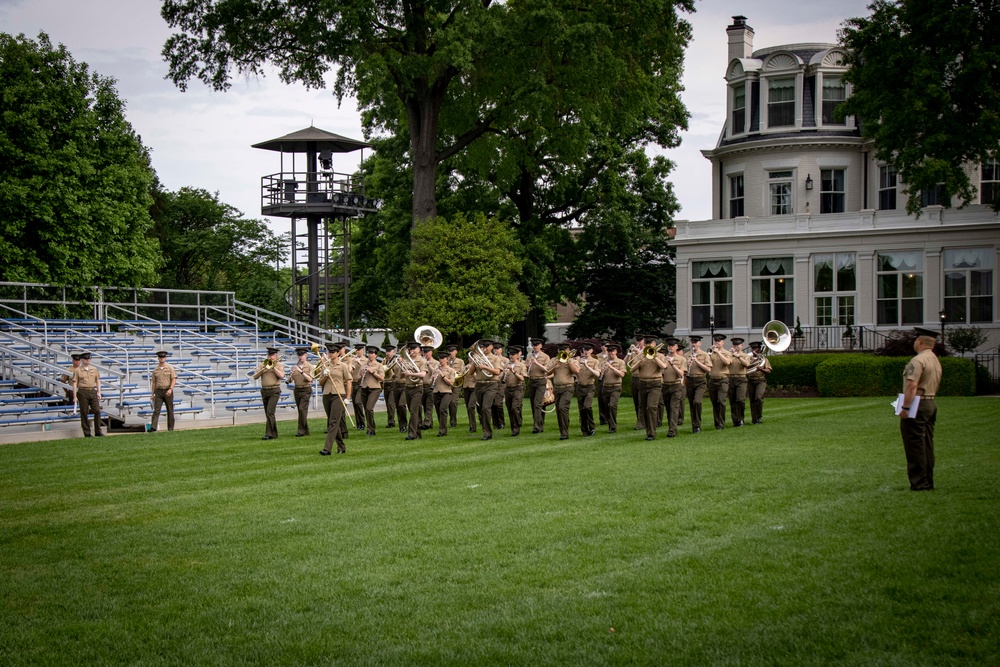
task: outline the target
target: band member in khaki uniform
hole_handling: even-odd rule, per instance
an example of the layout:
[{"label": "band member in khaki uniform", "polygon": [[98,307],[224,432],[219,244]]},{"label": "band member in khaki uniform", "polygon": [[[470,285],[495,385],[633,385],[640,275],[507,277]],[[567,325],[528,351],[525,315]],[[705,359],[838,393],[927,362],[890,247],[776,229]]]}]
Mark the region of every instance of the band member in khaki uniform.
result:
[{"label": "band member in khaki uniform", "polygon": [[400,367],[407,382],[405,390],[405,394],[409,415],[407,435],[405,439],[409,441],[421,438],[420,416],[423,399],[423,380],[430,374],[427,369],[426,361],[420,353],[420,345],[415,342],[407,343],[406,349],[402,352],[403,358],[400,363]]},{"label": "band member in khaki uniform", "polygon": [[351,396],[355,418],[355,425],[358,430],[364,430],[366,426],[364,410],[364,403],[360,398],[361,388],[361,379],[362,369],[366,360],[364,356],[365,344],[354,344],[355,353],[347,359],[353,373],[352,374],[353,394]]},{"label": "band member in khaki uniform", "polygon": [[434,399],[433,380],[434,374],[440,364],[439,360],[434,359],[434,348],[429,346],[422,346],[420,349],[426,365],[427,373],[422,382],[422,416],[420,426],[421,430],[427,430],[433,428],[434,414],[435,410],[434,405]]},{"label": "band member in khaki uniform", "polygon": [[376,436],[376,429],[374,411],[379,397],[382,391],[382,383],[384,379],[383,365],[376,360],[379,349],[377,346],[367,346],[367,359],[363,365],[360,380],[362,386],[359,396],[365,412],[366,436]]},{"label": "band member in khaki uniform", "polygon": [[[933,351],[937,334],[932,330],[917,327],[913,329],[916,335],[913,347],[916,354],[905,367],[903,375],[903,402],[900,414],[900,428],[907,464],[907,470],[911,491],[925,491],[934,489],[933,475],[935,462],[934,443],[933,439],[936,420],[936,407],[935,398],[942,376],[941,364]],[[915,418],[909,418],[908,413],[918,396],[919,400]]]},{"label": "band member in khaki uniform", "polygon": [[603,389],[603,370],[608,359],[609,355],[607,348],[611,341],[601,340],[599,349],[595,349],[594,357],[597,359],[601,373],[595,383],[595,392],[598,404],[598,421],[599,425],[607,425],[607,406],[605,400]]},{"label": "band member in khaki uniform", "polygon": [[465,373],[462,383],[462,391],[467,411],[467,415],[469,426],[469,432],[473,433],[477,433],[478,407],[476,392],[476,371],[468,369],[468,364],[466,364]]},{"label": "band member in khaki uniform", "polygon": [[335,345],[334,350],[329,354],[327,363],[319,378],[322,391],[324,405],[328,414],[326,439],[324,448],[320,451],[321,455],[331,455],[333,444],[336,441],[338,453],[346,453],[346,447],[344,439],[346,417],[346,398],[351,395],[353,387],[353,372],[350,364],[344,362],[341,357],[347,346]]},{"label": "band member in khaki uniform", "polygon": [[[492,418],[492,423],[494,430],[503,430],[505,427],[504,402],[504,389],[503,382],[499,382],[493,405],[491,412]],[[504,356],[504,350],[501,343],[494,341],[493,354],[497,359],[496,366],[499,370],[498,379],[502,373],[502,369],[506,368],[509,363],[507,357]]]},{"label": "band member in khaki uniform", "polygon": [[666,356],[668,362],[662,372],[662,382],[661,398],[667,418],[668,426],[667,438],[676,437],[678,432],[680,408],[684,400],[684,383],[687,361],[678,351],[678,339],[672,337],[665,340],[668,352]]},{"label": "band member in khaki uniform", "polygon": [[[452,428],[457,427],[457,413],[459,400],[462,396],[463,388],[460,384],[453,385],[453,396],[449,406],[449,424]],[[457,357],[457,353],[458,349],[457,345],[450,344],[445,348],[448,353],[447,362],[451,368],[455,371],[455,375],[462,373],[465,367],[465,361]]]},{"label": "band member in khaki uniform", "polygon": [[652,357],[646,357],[646,351],[655,347],[657,341],[654,336],[643,337],[645,346],[638,354],[632,369],[632,375],[638,379],[639,401],[640,409],[643,415],[647,441],[655,439],[660,397],[662,392],[662,376],[663,370],[668,363],[666,357],[660,352],[656,352]]},{"label": "band member in khaki uniform", "polygon": [[85,352],[80,355],[81,365],[75,369],[71,382],[74,396],[79,405],[79,410],[84,437],[91,437],[91,428],[89,422],[90,415],[94,414],[94,435],[99,437],[104,435],[101,429],[100,407],[101,393],[100,379],[98,370],[90,365],[91,353]]},{"label": "band member in khaki uniform", "polygon": [[384,375],[383,388],[383,392],[386,406],[387,420],[386,428],[394,428],[396,424],[397,403],[399,399],[399,395],[396,380],[396,375],[394,367],[397,362],[395,355],[395,346],[390,344],[385,346],[385,360],[383,366]]},{"label": "band member in khaki uniform", "polygon": [[687,355],[688,365],[686,375],[686,388],[691,416],[692,433],[700,433],[702,421],[702,407],[703,399],[707,389],[707,375],[711,370],[711,361],[709,355],[701,349],[702,336],[693,335],[689,337],[692,349]]},{"label": "band member in khaki uniform", "polygon": [[166,360],[168,355],[167,351],[159,351],[157,354],[158,364],[151,374],[151,382],[153,410],[150,431],[153,432],[157,431],[159,415],[162,407],[166,405],[168,431],[173,431],[175,423],[174,412],[174,390],[178,375],[172,365],[168,364]]},{"label": "band member in khaki uniform", "polygon": [[593,400],[596,389],[596,381],[600,374],[600,366],[598,360],[592,356],[593,346],[589,343],[583,343],[580,348],[581,357],[569,361],[577,377],[576,394],[581,430],[584,436],[593,436],[596,431],[593,412]]},{"label": "band member in khaki uniform", "polygon": [[685,379],[684,386],[679,407],[679,412],[678,427],[683,425],[685,420],[685,411],[686,397],[687,379],[686,375],[687,363],[686,347],[683,340],[679,340],[677,346],[677,352],[676,354],[684,359]]},{"label": "band member in khaki uniform", "polygon": [[725,429],[726,413],[726,403],[728,399],[728,384],[729,368],[732,361],[732,355],[723,347],[726,336],[722,334],[715,334],[712,347],[709,353],[711,364],[708,385],[709,395],[713,408],[714,425],[717,431]]},{"label": "band member in khaki uniform", "polygon": [[312,393],[312,377],[314,366],[306,360],[309,349],[300,347],[295,350],[297,357],[297,362],[288,373],[293,385],[293,396],[297,409],[298,417],[296,437],[303,437],[309,435],[308,411]]},{"label": "band member in khaki uniform", "polygon": [[[66,369],[60,377],[60,381],[66,384],[71,384],[74,372],[81,364],[80,353],[71,353],[71,366]],[[65,397],[68,403],[72,404],[76,402],[74,397],[72,388],[68,388],[64,390]]]},{"label": "band member in khaki uniform", "polygon": [[603,367],[603,376],[601,389],[606,406],[606,415],[609,433],[615,433],[617,429],[617,423],[618,405],[624,377],[627,371],[624,360],[617,358],[621,347],[614,343],[607,343],[608,358]]},{"label": "band member in khaki uniform", "polygon": [[644,421],[644,417],[639,405],[639,383],[634,371],[634,365],[637,361],[637,355],[641,354],[644,347],[644,336],[636,333],[635,340],[625,357],[626,367],[632,371],[630,382],[632,398],[636,415],[636,423],[634,429],[643,431],[646,427]]},{"label": "band member in khaki uniform", "polygon": [[476,398],[480,425],[483,431],[482,440],[491,440],[493,435],[492,418],[493,403],[498,400],[499,382],[499,376],[502,371],[499,357],[492,353],[494,342],[487,340],[481,340],[479,345],[487,363],[481,366],[474,359],[470,359],[470,366],[476,371]]},{"label": "band member in khaki uniform", "polygon": [[764,396],[766,391],[766,376],[773,370],[769,361],[762,353],[762,343],[758,341],[750,342],[751,351],[751,366],[747,373],[748,387],[748,395],[752,424],[762,424],[762,413]]},{"label": "band member in khaki uniform", "polygon": [[742,427],[744,423],[748,383],[747,376],[747,371],[751,363],[750,356],[743,351],[743,338],[735,337],[730,340],[732,347],[730,351],[732,359],[729,369],[729,379],[728,396],[733,427]]},{"label": "band member in khaki uniform", "polygon": [[285,378],[284,366],[278,359],[278,348],[268,347],[267,352],[267,358],[273,365],[269,368],[265,368],[265,364],[261,364],[253,375],[253,379],[261,379],[261,394],[264,407],[266,422],[265,434],[261,440],[277,439],[278,435],[276,425],[275,410],[281,394],[281,380]]},{"label": "band member in khaki uniform", "polygon": [[518,436],[522,426],[522,412],[527,371],[526,365],[522,360],[523,348],[515,345],[508,346],[509,362],[501,376],[501,381],[504,387],[504,402],[506,406],[512,436]]},{"label": "band member in khaki uniform", "polygon": [[[546,372],[552,374],[557,420],[560,432],[560,439],[564,440],[569,438],[569,416],[572,399],[575,392],[575,373],[570,362],[561,360],[558,355],[550,359],[546,367]],[[570,351],[570,344],[561,342],[558,346],[558,352]]]},{"label": "band member in khaki uniform", "polygon": [[454,379],[456,372],[449,362],[449,352],[445,350],[439,354],[439,364],[433,375],[434,406],[438,416],[439,427],[437,435],[441,437],[446,436],[449,420],[449,411],[454,395]]},{"label": "band member in khaki uniform", "polygon": [[529,400],[531,405],[533,424],[532,433],[541,433],[544,428],[545,413],[544,408],[544,399],[547,386],[547,375],[546,368],[550,361],[549,356],[542,351],[543,340],[539,338],[531,338],[530,343],[532,348],[526,360],[526,364],[528,372],[528,382]]}]

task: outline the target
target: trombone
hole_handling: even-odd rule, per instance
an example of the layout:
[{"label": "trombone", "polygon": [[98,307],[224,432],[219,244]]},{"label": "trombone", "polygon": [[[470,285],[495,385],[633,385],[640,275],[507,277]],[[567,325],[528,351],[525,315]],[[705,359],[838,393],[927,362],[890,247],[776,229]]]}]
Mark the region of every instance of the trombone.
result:
[{"label": "trombone", "polygon": [[246,376],[251,378],[256,375],[260,372],[265,370],[269,370],[274,367],[275,362],[267,356],[263,361],[261,361],[255,369],[246,373]]}]

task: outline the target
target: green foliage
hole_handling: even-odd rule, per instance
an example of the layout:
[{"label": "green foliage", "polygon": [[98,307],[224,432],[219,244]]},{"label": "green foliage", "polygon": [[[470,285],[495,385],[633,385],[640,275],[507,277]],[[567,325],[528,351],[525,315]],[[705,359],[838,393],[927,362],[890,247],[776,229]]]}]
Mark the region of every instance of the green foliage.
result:
[{"label": "green foliage", "polygon": [[973,326],[967,327],[952,327],[947,330],[946,335],[947,342],[950,347],[960,354],[971,352],[983,344],[988,340],[988,336],[980,328]]},{"label": "green foliage", "polygon": [[[894,396],[903,390],[903,373],[909,358],[901,357],[882,357],[867,355],[834,355],[816,367],[817,387],[822,395],[828,397],[867,396]],[[975,365],[970,359],[942,358],[942,381],[937,394],[945,396],[971,396],[976,394]]]},{"label": "green foliage", "polygon": [[816,368],[819,364],[836,355],[826,354],[774,354],[767,357],[772,365],[772,373],[768,375],[768,384],[774,386],[817,387]]},{"label": "green foliage", "polygon": [[[910,358],[915,354],[914,343],[917,336],[913,329],[906,329],[902,330],[893,330],[886,335],[881,344],[873,353],[877,356],[902,357]],[[940,339],[935,341],[934,354],[940,358],[951,354]]]},{"label": "green foliage", "polygon": [[159,263],[156,242],[147,235],[152,223],[149,213],[153,175],[147,150],[124,117],[124,103],[117,95],[113,79],[90,73],[86,64],[76,62],[64,46],[54,47],[44,32],[35,40],[0,33],[0,198],[0,280],[77,285],[151,285]]},{"label": "green foliage", "polygon": [[498,220],[489,220],[481,213],[469,218],[459,214],[450,220],[438,218],[414,229],[412,259],[404,274],[404,296],[391,305],[389,317],[391,327],[397,331],[411,331],[421,324],[431,324],[449,336],[480,335],[500,335],[511,321],[520,319],[528,309],[528,300],[516,289],[522,263],[518,255],[519,247],[507,224]]},{"label": "green foliage", "polygon": [[[906,207],[910,213],[919,214],[921,203],[920,192],[942,185],[947,199],[957,195],[965,205],[975,200],[975,188],[966,171],[967,162],[979,163],[995,154],[1000,143],[1000,67],[1000,26],[996,20],[997,8],[994,0],[877,0],[870,6],[871,16],[846,20],[840,41],[850,50],[848,80],[854,85],[851,97],[839,108],[845,114],[859,116],[865,136],[875,139],[876,158],[895,165],[910,196]],[[1000,210],[1000,197],[992,202],[994,210]]]},{"label": "green foliage", "polygon": [[1000,392],[1000,382],[993,378],[988,367],[977,362],[975,365],[976,389],[976,395],[982,395],[995,394]]},{"label": "green foliage", "polygon": [[158,286],[178,289],[235,291],[237,299],[280,313],[287,311],[283,297],[291,279],[290,273],[281,271],[276,267],[284,256],[283,241],[272,232],[263,220],[244,218],[240,211],[219,200],[218,196],[201,189],[185,187],[175,192],[157,189],[154,211],[155,224],[152,232],[162,249],[163,265]]}]

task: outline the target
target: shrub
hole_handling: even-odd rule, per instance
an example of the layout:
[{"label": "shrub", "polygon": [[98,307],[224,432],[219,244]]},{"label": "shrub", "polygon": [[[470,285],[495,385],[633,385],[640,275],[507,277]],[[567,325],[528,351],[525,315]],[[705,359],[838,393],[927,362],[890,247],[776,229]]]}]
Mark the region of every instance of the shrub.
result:
[{"label": "shrub", "polygon": [[[902,375],[910,357],[879,357],[868,355],[833,355],[816,367],[817,388],[823,397],[873,396],[892,396],[902,391]],[[966,396],[976,395],[976,377],[974,364],[970,359],[942,358],[941,362],[943,375],[938,394]]]},{"label": "shrub", "polygon": [[[886,335],[886,339],[880,347],[875,350],[874,354],[878,356],[897,357],[904,357],[911,358],[914,354],[913,344],[917,335],[911,330],[895,330]],[[949,356],[949,352],[946,348],[942,341],[938,340],[935,345],[934,352],[939,358]]]},{"label": "shrub", "polygon": [[816,374],[817,365],[835,355],[827,354],[785,354],[781,355],[773,355],[768,357],[773,369],[768,378],[768,384],[774,386],[817,387]]},{"label": "shrub", "polygon": [[956,327],[949,329],[946,335],[948,345],[953,349],[960,354],[973,351],[987,341],[987,336],[980,328],[973,326],[968,327]]}]

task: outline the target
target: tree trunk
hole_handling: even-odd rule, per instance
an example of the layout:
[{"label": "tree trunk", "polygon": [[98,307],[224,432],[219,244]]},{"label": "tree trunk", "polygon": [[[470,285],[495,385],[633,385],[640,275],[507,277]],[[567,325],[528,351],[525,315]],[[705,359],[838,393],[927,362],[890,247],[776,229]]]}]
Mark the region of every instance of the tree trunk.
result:
[{"label": "tree trunk", "polygon": [[425,90],[424,94],[412,96],[407,102],[408,122],[410,131],[413,174],[413,194],[412,211],[414,224],[436,218],[436,177],[437,155],[436,149],[440,108],[443,101],[443,94]]}]

